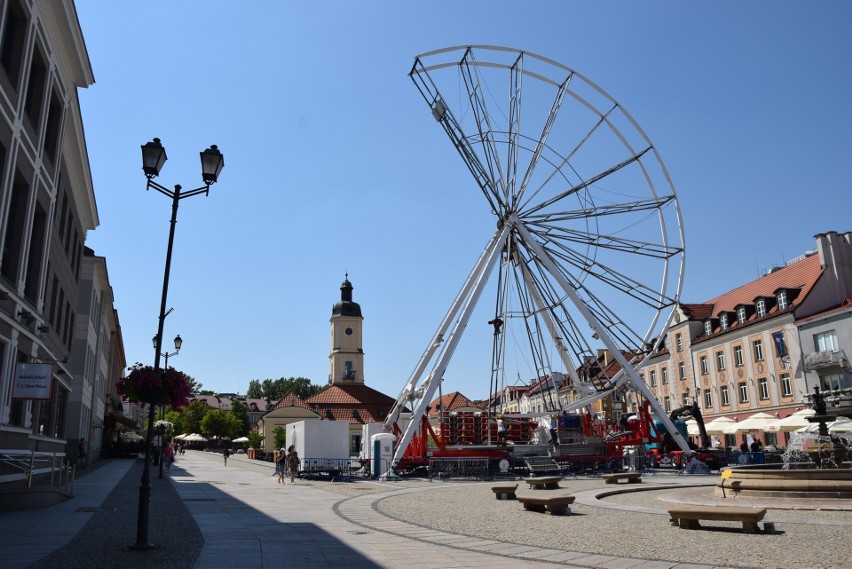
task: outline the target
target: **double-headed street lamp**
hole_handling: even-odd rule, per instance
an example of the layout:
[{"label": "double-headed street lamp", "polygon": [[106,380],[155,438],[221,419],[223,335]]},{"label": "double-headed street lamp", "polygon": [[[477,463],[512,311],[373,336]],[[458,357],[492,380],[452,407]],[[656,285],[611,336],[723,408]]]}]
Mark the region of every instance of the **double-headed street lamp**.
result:
[{"label": "double-headed street lamp", "polygon": [[[179,334],[174,339],[175,351],[171,353],[167,352],[160,354],[164,359],[163,369],[168,369],[168,358],[179,354],[182,344],[182,340]],[[158,466],[159,470],[158,475],[159,480],[163,478],[163,453],[164,443],[163,439],[165,434],[162,428],[161,429],[159,441]],[[155,350],[160,343],[158,337],[154,336],[152,339]],[[165,406],[160,406],[160,420],[163,421],[165,412]]]},{"label": "double-headed street lamp", "polygon": [[[171,190],[153,180],[160,172],[167,158],[165,150],[158,138],[142,146],[143,170],[147,178],[146,190],[153,188],[172,199],[172,212],[164,273],[158,328],[156,337],[154,369],[159,371],[162,352],[162,342],[168,290],[172,252],[178,207],[181,199],[200,194],[208,195],[211,184],[216,183],[224,165],[224,158],[215,144],[200,153],[204,186],[183,193],[181,185],[177,185]],[[137,539],[132,549],[148,550],[155,546],[148,541],[149,511],[151,486],[150,485],[150,469],[155,411],[153,405],[149,405],[149,411],[145,459],[140,487],[137,526]]]}]

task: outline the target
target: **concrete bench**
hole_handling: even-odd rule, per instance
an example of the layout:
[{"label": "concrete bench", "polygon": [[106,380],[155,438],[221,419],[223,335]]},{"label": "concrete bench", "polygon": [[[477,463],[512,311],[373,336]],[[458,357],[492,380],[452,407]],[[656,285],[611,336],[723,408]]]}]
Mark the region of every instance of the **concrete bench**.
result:
[{"label": "concrete bench", "polygon": [[668,510],[673,525],[678,525],[683,529],[696,529],[700,528],[699,520],[726,521],[742,521],[744,533],[759,533],[758,523],[764,518],[766,511],[765,507],[761,509],[733,506],[679,506]]},{"label": "concrete bench", "polygon": [[501,500],[516,500],[516,491],[518,484],[504,484],[502,485],[495,485],[491,487],[492,490],[495,494],[496,499]]},{"label": "concrete bench", "polygon": [[543,476],[539,477],[532,477],[524,479],[531,489],[556,489],[560,488],[559,483],[562,479],[562,476]]},{"label": "concrete bench", "polygon": [[517,500],[523,504],[525,510],[527,510],[544,513],[548,512],[552,515],[564,515],[570,513],[570,505],[575,501],[575,496],[571,495],[555,495],[550,493],[546,494],[545,493],[533,495],[521,495],[517,496]]},{"label": "concrete bench", "polygon": [[630,471],[626,472],[612,473],[602,475],[602,477],[605,481],[606,484],[617,484],[621,480],[625,480],[629,483],[640,483],[641,479],[642,473],[638,471]]}]

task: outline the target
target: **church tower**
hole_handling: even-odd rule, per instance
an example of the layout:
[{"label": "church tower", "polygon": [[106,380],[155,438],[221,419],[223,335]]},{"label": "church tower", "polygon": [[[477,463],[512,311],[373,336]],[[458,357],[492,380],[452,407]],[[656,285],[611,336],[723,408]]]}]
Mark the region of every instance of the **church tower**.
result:
[{"label": "church tower", "polygon": [[329,356],[330,364],[329,385],[364,385],[364,353],[362,347],[362,324],[363,320],[360,305],[352,301],[352,287],[347,274],[340,288],[341,292],[341,300],[333,306],[331,319],[331,351]]}]

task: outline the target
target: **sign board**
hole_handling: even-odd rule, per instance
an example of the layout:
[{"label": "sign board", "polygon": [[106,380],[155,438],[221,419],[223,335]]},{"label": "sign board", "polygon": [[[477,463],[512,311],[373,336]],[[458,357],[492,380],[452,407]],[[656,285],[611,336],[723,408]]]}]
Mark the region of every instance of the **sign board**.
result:
[{"label": "sign board", "polygon": [[21,400],[48,400],[51,398],[53,375],[53,364],[47,363],[26,363],[18,362],[15,369],[12,393],[12,399]]}]

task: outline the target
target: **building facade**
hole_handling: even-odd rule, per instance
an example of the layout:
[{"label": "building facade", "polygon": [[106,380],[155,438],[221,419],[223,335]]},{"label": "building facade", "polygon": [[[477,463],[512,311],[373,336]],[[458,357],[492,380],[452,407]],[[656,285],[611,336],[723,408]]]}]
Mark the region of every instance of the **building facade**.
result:
[{"label": "building facade", "polygon": [[[77,93],[77,89],[90,86],[94,79],[73,1],[37,2],[33,0],[7,0],[0,2],[0,245],[3,251],[0,260],[0,448],[65,452],[69,420],[68,411],[78,362],[74,360],[74,341],[86,233],[99,225]],[[46,398],[21,398],[14,381],[18,364],[45,363],[54,365]],[[89,392],[89,404],[99,405]]]}]

